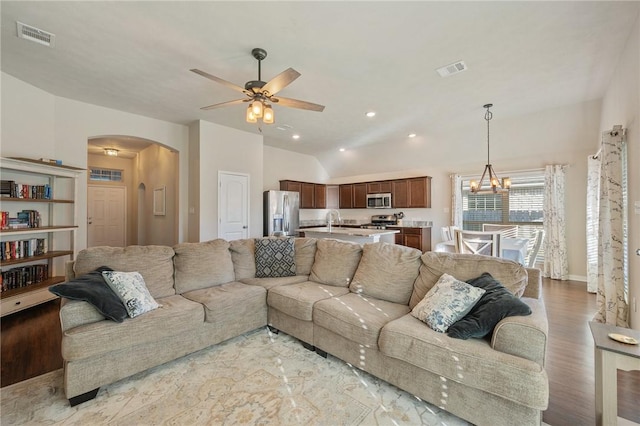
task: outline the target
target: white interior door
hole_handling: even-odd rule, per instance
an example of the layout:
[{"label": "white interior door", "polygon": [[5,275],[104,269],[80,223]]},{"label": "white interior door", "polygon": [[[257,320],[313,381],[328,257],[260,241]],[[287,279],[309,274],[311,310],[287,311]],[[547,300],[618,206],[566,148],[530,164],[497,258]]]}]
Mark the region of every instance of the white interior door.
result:
[{"label": "white interior door", "polygon": [[247,238],[249,234],[249,225],[248,221],[249,213],[249,175],[225,172],[219,172],[219,176],[218,217],[219,217],[218,230],[218,237],[228,241]]},{"label": "white interior door", "polygon": [[126,244],[125,232],[126,228],[126,187],[96,186],[89,185],[88,188],[88,207],[87,247],[101,246],[124,247]]}]

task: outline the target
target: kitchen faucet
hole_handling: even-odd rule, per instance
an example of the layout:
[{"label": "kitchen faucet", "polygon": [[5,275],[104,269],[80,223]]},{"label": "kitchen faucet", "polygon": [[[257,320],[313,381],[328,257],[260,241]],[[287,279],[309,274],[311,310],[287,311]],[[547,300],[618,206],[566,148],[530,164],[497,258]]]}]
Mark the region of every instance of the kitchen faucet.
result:
[{"label": "kitchen faucet", "polygon": [[340,214],[338,210],[332,209],[330,210],[329,210],[326,216],[326,220],[329,230],[330,233],[332,229],[332,220],[335,215],[336,219],[336,223],[340,223],[341,221]]}]

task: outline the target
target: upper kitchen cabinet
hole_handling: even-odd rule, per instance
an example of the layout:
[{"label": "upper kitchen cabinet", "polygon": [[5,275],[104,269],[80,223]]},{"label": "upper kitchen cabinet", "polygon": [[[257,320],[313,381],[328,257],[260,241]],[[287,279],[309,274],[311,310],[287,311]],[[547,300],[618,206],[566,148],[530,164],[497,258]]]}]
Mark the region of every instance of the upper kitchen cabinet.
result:
[{"label": "upper kitchen cabinet", "polygon": [[392,200],[391,198],[393,208],[409,208],[409,202],[408,179],[403,179],[401,180],[396,180],[392,182]]},{"label": "upper kitchen cabinet", "polygon": [[339,206],[341,209],[348,208],[366,208],[367,183],[356,183],[354,184],[344,184],[340,185],[339,194]]},{"label": "upper kitchen cabinet", "polygon": [[303,209],[316,209],[314,208],[322,209],[326,208],[326,185],[322,184],[303,182],[286,180],[282,180],[280,183],[280,190],[288,191],[292,191],[300,193],[300,208]]},{"label": "upper kitchen cabinet", "polygon": [[353,184],[340,184],[339,187],[339,208],[342,209],[349,208],[353,208]]},{"label": "upper kitchen cabinet", "polygon": [[366,184],[367,188],[367,194],[389,193],[393,192],[392,191],[392,181],[382,181],[380,182],[370,182]]},{"label": "upper kitchen cabinet", "polygon": [[353,208],[367,208],[366,194],[367,196],[367,183],[357,183],[353,185]]},{"label": "upper kitchen cabinet", "polygon": [[402,179],[392,181],[392,202],[393,208],[431,208],[431,177],[425,176],[416,178]]}]

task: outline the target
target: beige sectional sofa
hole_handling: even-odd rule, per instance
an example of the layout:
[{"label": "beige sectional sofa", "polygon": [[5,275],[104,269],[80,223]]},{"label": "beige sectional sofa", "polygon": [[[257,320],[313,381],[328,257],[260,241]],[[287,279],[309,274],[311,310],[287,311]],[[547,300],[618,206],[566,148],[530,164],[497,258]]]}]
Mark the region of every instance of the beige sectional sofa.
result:
[{"label": "beige sectional sofa", "polygon": [[[548,401],[548,381],[544,366],[547,337],[547,319],[541,295],[540,270],[525,268],[511,261],[481,256],[427,252],[385,243],[359,245],[337,240],[297,238],[295,242],[295,276],[256,278],[255,243],[253,239],[179,244],[173,247],[155,246],[132,246],[124,248],[98,247],[82,250],[66,269],[69,280],[105,265],[117,271],[139,271],[151,294],[163,307],[120,323],[105,319],[94,307],[86,302],[63,299],[60,314],[63,332],[62,345],[66,396],[73,405],[95,397],[99,387],[266,325],[296,337],[307,347],[325,356],[329,353],[477,425],[539,425]],[[455,339],[434,331],[409,313],[444,272],[464,281],[487,271],[531,307],[532,315],[508,317],[499,323],[490,339]]]}]

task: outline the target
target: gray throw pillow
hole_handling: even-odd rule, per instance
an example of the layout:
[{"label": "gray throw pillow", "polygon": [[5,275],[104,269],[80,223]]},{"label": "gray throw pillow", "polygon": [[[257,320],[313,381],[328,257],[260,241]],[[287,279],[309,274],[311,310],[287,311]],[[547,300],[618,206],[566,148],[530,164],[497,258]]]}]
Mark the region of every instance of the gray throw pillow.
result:
[{"label": "gray throw pillow", "polygon": [[255,240],[255,249],[256,277],[260,278],[271,277],[283,277],[296,275],[295,251],[294,238],[264,238]]},{"label": "gray throw pillow", "polygon": [[102,275],[102,271],[111,271],[113,269],[103,266],[93,271],[75,278],[71,281],[54,285],[49,287],[50,292],[58,296],[73,300],[85,301],[89,303],[93,306],[105,317],[116,322],[122,322],[128,315],[126,308],[116,293],[107,284]]},{"label": "gray throw pillow", "polygon": [[481,338],[491,334],[496,325],[504,318],[511,316],[523,316],[530,315],[531,311],[530,307],[515,296],[499,282],[492,277],[490,273],[485,272],[479,277],[466,281],[472,286],[484,289],[485,292],[480,299],[467,315],[449,327],[447,331],[448,336],[460,339],[477,338]]}]

